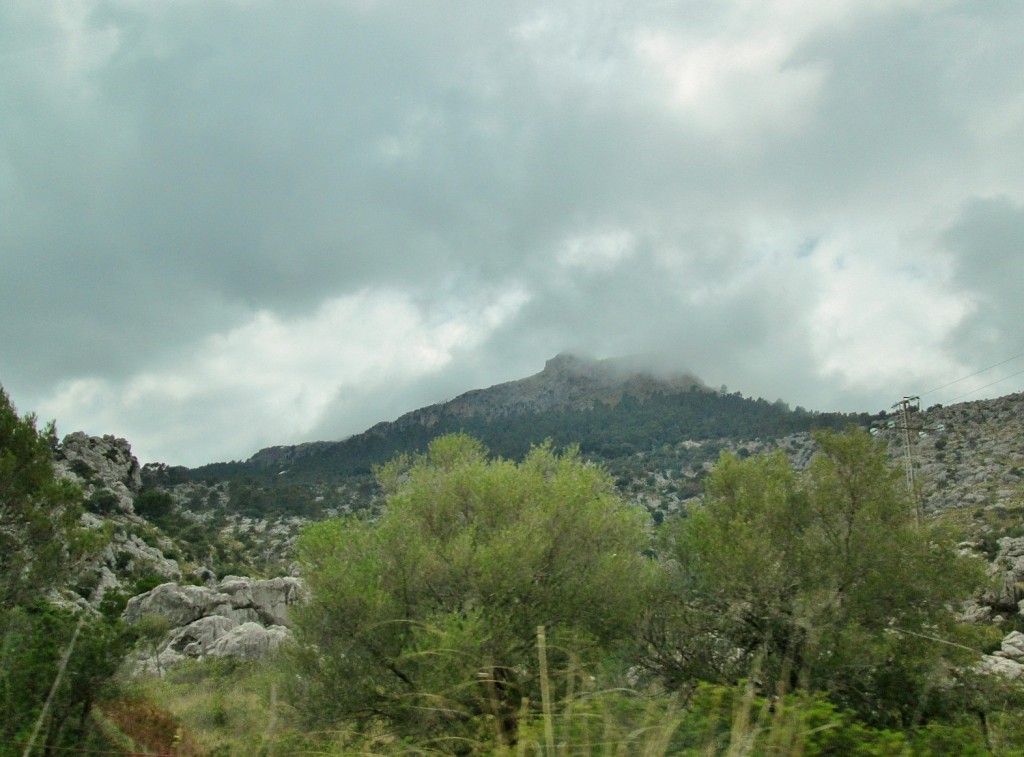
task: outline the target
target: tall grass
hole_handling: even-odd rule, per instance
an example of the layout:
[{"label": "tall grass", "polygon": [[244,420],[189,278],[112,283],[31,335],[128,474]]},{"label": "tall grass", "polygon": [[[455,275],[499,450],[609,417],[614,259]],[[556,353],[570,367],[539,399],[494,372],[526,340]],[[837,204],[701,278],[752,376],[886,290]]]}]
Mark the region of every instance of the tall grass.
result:
[{"label": "tall grass", "polygon": [[[509,757],[631,756],[734,757],[815,757],[822,754],[849,757],[922,757],[926,755],[1023,755],[1024,751],[1012,742],[1022,729],[1011,720],[993,723],[995,748],[990,752],[974,724],[933,725],[908,733],[872,728],[828,702],[824,695],[780,690],[771,698],[762,696],[753,681],[759,678],[756,665],[748,682],[733,686],[696,685],[688,692],[670,694],[657,688],[608,685],[615,677],[586,670],[572,651],[550,647],[542,628],[536,637],[540,701],[521,700],[513,744],[498,723],[499,708],[479,717],[478,729],[410,741],[398,737],[384,721],[352,723],[331,731],[305,732],[299,714],[278,695],[279,672],[265,664],[212,660],[175,666],[162,678],[141,679],[130,687],[123,710],[131,716],[149,713],[150,729],[163,734],[162,748],[174,741],[164,753],[182,757],[282,757],[286,755],[427,755],[458,754]],[[439,709],[454,701],[454,692],[436,694]],[[114,721],[117,708],[104,709]]]}]

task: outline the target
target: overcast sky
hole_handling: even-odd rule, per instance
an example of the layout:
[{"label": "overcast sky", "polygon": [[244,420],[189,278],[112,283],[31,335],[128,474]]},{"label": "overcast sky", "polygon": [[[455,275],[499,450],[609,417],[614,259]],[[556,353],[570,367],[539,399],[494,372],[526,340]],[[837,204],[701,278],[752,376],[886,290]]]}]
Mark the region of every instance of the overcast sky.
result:
[{"label": "overcast sky", "polygon": [[714,385],[810,408],[876,411],[1005,360],[1004,365],[925,396],[928,405],[1003,379],[965,399],[1010,393],[1024,388],[1024,338],[1024,4],[1016,0],[562,0],[558,2],[315,0],[2,0],[0,15],[0,381],[19,408],[71,430],[128,437],[140,459],[190,465],[247,457],[263,446],[342,437],[462,392],[535,373],[560,350],[605,357],[654,351]]}]

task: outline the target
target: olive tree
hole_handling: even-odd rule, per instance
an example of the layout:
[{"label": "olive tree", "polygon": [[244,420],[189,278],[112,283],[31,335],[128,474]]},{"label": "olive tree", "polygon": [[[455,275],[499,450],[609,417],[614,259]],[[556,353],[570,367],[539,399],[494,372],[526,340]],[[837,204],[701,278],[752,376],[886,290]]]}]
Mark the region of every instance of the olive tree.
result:
[{"label": "olive tree", "polygon": [[853,709],[870,722],[907,725],[948,705],[959,666],[968,669],[972,656],[955,620],[953,604],[968,597],[983,579],[980,561],[959,555],[952,536],[936,523],[918,524],[914,507],[882,447],[864,431],[851,429],[845,433],[823,432],[814,436],[819,449],[806,472],[794,472],[782,453],[745,459],[724,453],[708,479],[703,504],[665,529],[663,596],[644,631],[650,650],[648,663],[677,686],[696,679],[732,681],[753,675],[767,688],[805,687],[826,692],[839,704]]},{"label": "olive tree", "polygon": [[437,732],[470,734],[481,727],[508,744],[515,739],[515,715],[524,696],[535,696],[538,684],[536,638],[542,625],[553,648],[596,659],[634,635],[650,566],[642,554],[648,542],[645,513],[622,502],[606,472],[581,460],[575,450],[559,455],[548,445],[534,448],[521,463],[489,458],[481,444],[463,434],[434,439],[425,455],[413,459],[399,458],[377,472],[388,501],[378,521],[347,517],[312,525],[297,544],[309,599],[296,615],[298,690],[308,713],[330,723],[359,716],[381,718],[399,732],[422,735]]}]

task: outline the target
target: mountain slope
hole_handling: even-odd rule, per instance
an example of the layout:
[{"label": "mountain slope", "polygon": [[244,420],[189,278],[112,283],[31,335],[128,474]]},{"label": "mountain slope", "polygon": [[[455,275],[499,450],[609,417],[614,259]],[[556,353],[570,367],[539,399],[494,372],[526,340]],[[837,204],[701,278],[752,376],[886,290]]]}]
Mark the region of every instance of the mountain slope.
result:
[{"label": "mountain slope", "polygon": [[494,454],[518,459],[533,445],[550,440],[557,446],[578,445],[584,454],[607,464],[615,471],[616,463],[643,451],[686,440],[745,439],[782,436],[819,427],[840,428],[851,422],[865,424],[870,416],[792,411],[784,404],[713,391],[691,374],[652,369],[649,361],[637,358],[594,360],[563,354],[548,361],[543,371],[531,377],[465,393],[450,401],[415,410],[391,422],[380,423],[362,433],[338,442],[319,442],[262,449],[245,462],[211,464],[191,471],[179,470],[176,480],[206,481],[247,479],[262,486],[281,484],[335,485],[370,475],[372,468],[397,454],[423,451],[430,440],[445,433],[466,432],[480,439]]}]

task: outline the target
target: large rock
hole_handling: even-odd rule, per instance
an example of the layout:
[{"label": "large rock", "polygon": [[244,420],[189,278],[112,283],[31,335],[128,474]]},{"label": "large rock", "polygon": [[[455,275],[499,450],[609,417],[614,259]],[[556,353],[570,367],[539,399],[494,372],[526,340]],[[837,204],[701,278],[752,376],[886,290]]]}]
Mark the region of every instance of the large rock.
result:
[{"label": "large rock", "polygon": [[166,643],[168,648],[183,655],[195,658],[206,655],[221,638],[239,626],[238,621],[222,616],[206,616],[188,624],[172,633]]},{"label": "large rock", "polygon": [[226,595],[220,595],[207,587],[180,585],[173,583],[164,583],[141,595],[129,599],[122,617],[128,624],[134,624],[147,615],[156,615],[166,618],[172,627],[183,627],[203,617],[218,614],[215,610],[229,599]]},{"label": "large rock", "polygon": [[275,625],[265,627],[253,622],[247,622],[231,629],[217,639],[209,649],[208,654],[219,657],[231,657],[249,660],[258,659],[276,650],[284,640],[290,637],[290,631],[283,626]]},{"label": "large rock", "polygon": [[266,580],[229,576],[213,587],[181,585],[170,583],[161,584],[150,591],[129,600],[123,615],[126,622],[133,623],[149,613],[165,617],[175,626],[183,626],[203,617],[217,615],[230,618],[239,623],[257,622],[263,625],[289,625],[288,608],[297,603],[301,593],[301,580],[294,577],[282,577]]},{"label": "large rock", "polygon": [[183,659],[211,656],[255,659],[276,650],[284,639],[290,636],[288,610],[301,599],[302,581],[294,576],[263,580],[231,576],[212,586],[195,586],[166,583],[129,600],[123,614],[124,620],[130,624],[138,623],[143,617],[154,615],[165,618],[172,628],[149,655],[138,660],[137,669],[161,673],[169,666]]},{"label": "large rock", "polygon": [[1002,640],[1000,650],[994,655],[1020,663],[1024,663],[1024,634],[1017,631],[1013,631]]},{"label": "large rock", "polygon": [[993,563],[990,572],[996,580],[996,587],[982,595],[982,603],[990,606],[997,611],[1017,612],[1020,604],[1024,597],[1024,537],[1004,537],[998,540],[999,550]]},{"label": "large rock", "polygon": [[991,655],[984,655],[981,664],[982,671],[1013,681],[1024,680],[1024,634],[1017,631],[1011,631],[1002,641],[1000,650],[995,652]]},{"label": "large rock", "polygon": [[254,611],[256,617],[254,619],[265,625],[289,626],[288,609],[300,599],[301,581],[294,577],[280,577],[264,580],[256,580],[228,575],[217,586],[217,590],[229,596],[232,607]]},{"label": "large rock", "polygon": [[1021,680],[1024,676],[1024,665],[1018,662],[996,655],[983,655],[981,666],[981,671],[1014,681]]}]

